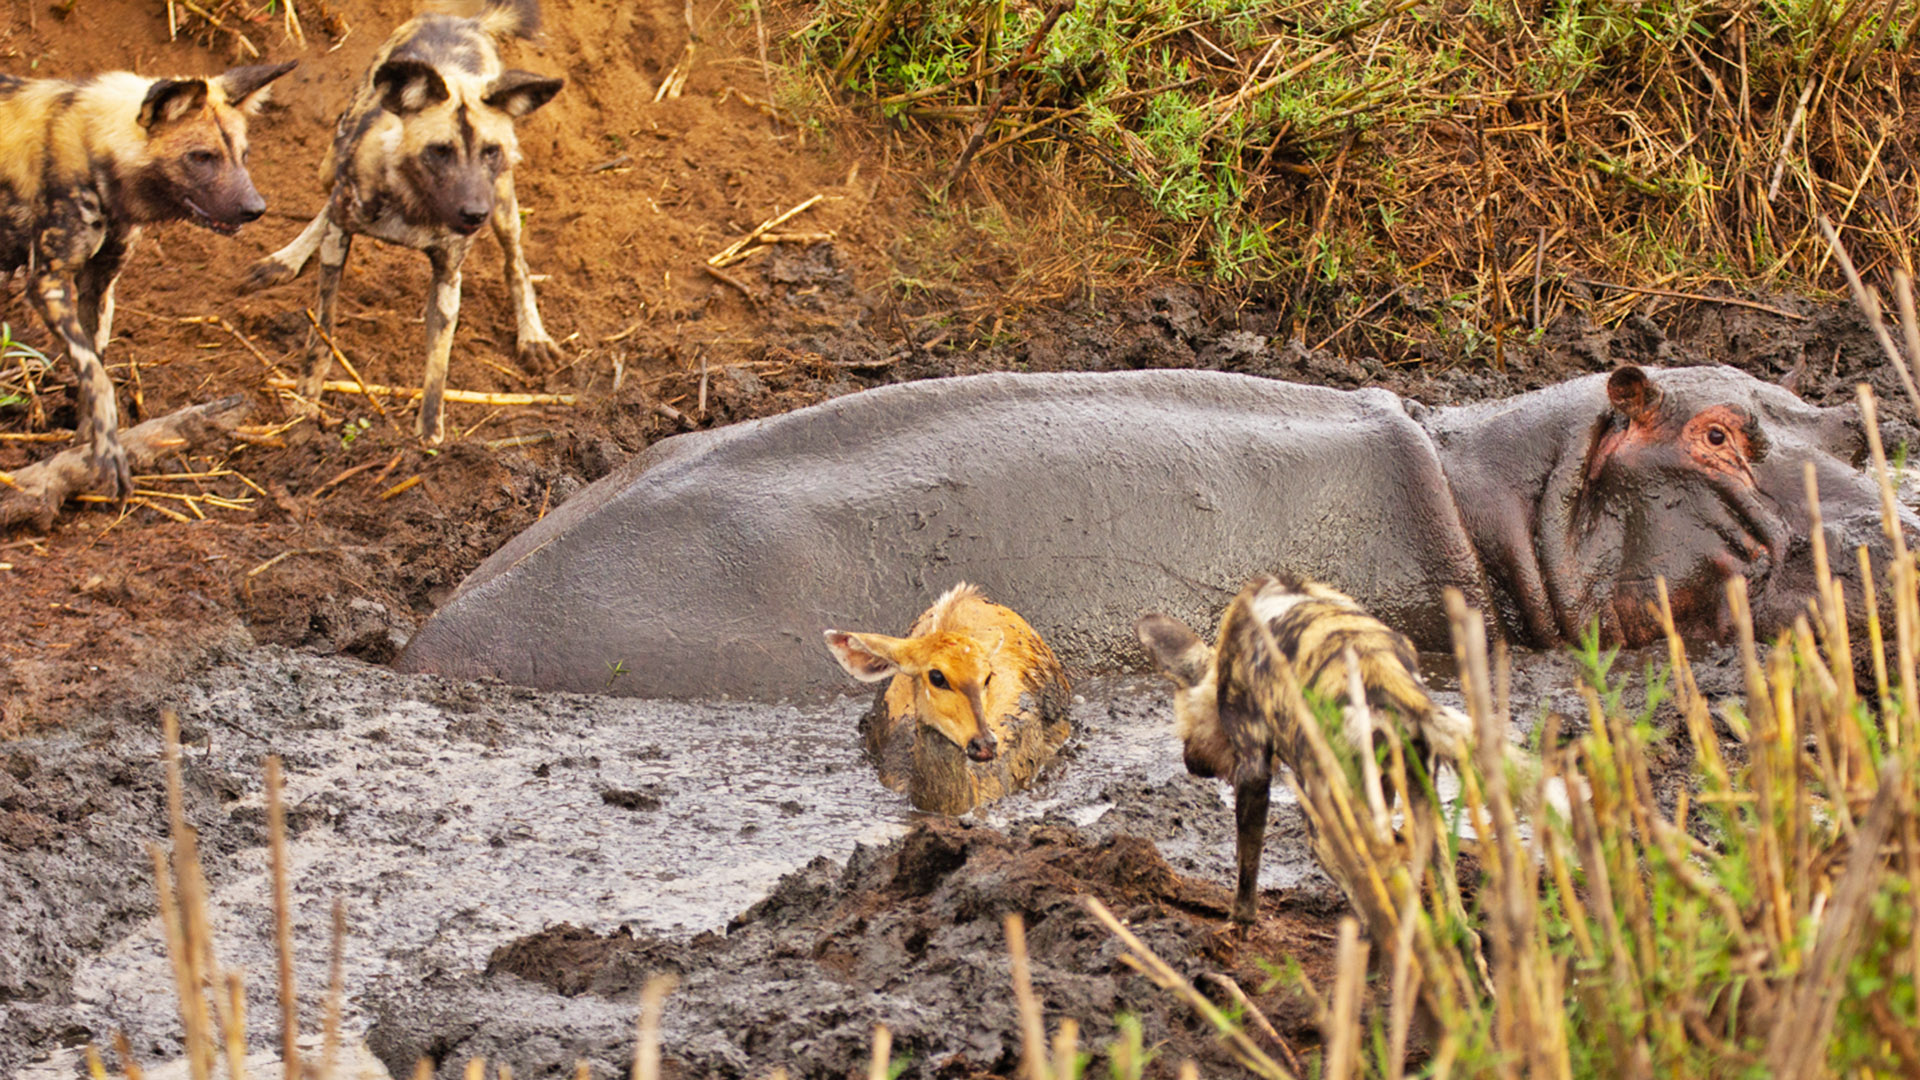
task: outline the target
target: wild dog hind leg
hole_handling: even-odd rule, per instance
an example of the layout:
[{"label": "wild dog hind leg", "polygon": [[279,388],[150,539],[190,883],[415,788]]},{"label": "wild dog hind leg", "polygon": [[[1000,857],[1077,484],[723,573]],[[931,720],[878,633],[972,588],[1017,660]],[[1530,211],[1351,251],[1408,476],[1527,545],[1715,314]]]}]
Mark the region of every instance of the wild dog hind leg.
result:
[{"label": "wild dog hind leg", "polygon": [[1256,922],[1259,870],[1270,803],[1271,776],[1241,782],[1235,785],[1235,815],[1237,831],[1238,880],[1232,915],[1234,922],[1248,924]]},{"label": "wild dog hind leg", "polygon": [[306,367],[298,392],[305,400],[303,407],[312,415],[318,412],[326,376],[332,367],[332,352],[327,341],[335,339],[335,309],[338,289],[344,265],[351,249],[351,234],[323,214],[324,223],[318,243],[320,270],[315,316],[318,330],[310,334]]},{"label": "wild dog hind leg", "polygon": [[461,266],[471,241],[462,239],[427,250],[433,272],[426,313],[428,353],[416,430],[421,439],[437,444],[444,440],[445,424],[443,400],[453,338],[458,316],[462,278]]},{"label": "wild dog hind leg", "polygon": [[514,307],[517,327],[517,353],[522,365],[533,371],[547,371],[559,358],[558,347],[543,326],[522,242],[522,227],[511,176],[507,176],[502,186],[505,190],[497,197],[491,221],[493,230],[502,250],[505,276]]}]

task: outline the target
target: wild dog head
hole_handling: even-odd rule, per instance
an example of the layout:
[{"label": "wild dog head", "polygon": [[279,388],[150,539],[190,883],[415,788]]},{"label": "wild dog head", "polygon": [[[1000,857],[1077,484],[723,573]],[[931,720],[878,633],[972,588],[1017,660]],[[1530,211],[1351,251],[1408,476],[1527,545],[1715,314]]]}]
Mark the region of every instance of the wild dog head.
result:
[{"label": "wild dog head", "polygon": [[237,67],[211,79],[159,79],[148,84],[137,112],[137,126],[146,139],[128,183],[129,209],[137,221],[184,219],[229,236],[264,213],[265,205],[247,171],[248,147],[247,119],[265,102],[272,82],[296,66],[291,63]]},{"label": "wild dog head", "polygon": [[1223,777],[1231,775],[1234,757],[1229,740],[1219,721],[1217,651],[1184,623],[1170,616],[1156,613],[1144,616],[1136,624],[1136,635],[1156,667],[1174,681],[1174,706],[1176,733],[1183,745],[1185,765],[1194,776]]},{"label": "wild dog head", "polygon": [[890,678],[911,680],[913,711],[919,723],[964,750],[973,761],[992,761],[998,752],[997,739],[988,726],[983,694],[993,670],[998,647],[990,648],[971,635],[953,631],[937,631],[910,638],[827,630],[824,638],[829,649],[847,672],[865,683]]},{"label": "wild dog head", "polygon": [[402,120],[400,141],[391,164],[405,181],[398,193],[409,204],[407,218],[416,224],[441,226],[463,236],[473,234],[492,217],[498,181],[519,160],[519,150],[513,121],[540,108],[560,90],[563,80],[510,69],[488,79],[443,69],[414,56],[391,56],[372,75],[382,108]]}]

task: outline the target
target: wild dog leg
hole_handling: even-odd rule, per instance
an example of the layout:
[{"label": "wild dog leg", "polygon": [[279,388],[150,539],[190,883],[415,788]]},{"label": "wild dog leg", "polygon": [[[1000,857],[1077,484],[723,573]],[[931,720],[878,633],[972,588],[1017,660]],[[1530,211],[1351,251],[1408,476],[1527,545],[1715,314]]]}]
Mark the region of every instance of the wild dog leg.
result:
[{"label": "wild dog leg", "polygon": [[326,339],[335,339],[335,305],[343,267],[351,249],[352,235],[323,215],[324,223],[318,245],[320,272],[315,318],[320,331],[310,334],[306,370],[299,388],[309,413],[317,413],[325,379],[332,365],[332,353]]},{"label": "wild dog leg", "polygon": [[94,337],[82,324],[76,286],[68,275],[46,268],[35,274],[32,287],[33,300],[47,326],[62,338],[78,373],[79,413],[78,431],[87,439],[89,463],[97,482],[108,487],[116,497],[124,499],[132,492],[131,474],[126,454],[118,439],[118,415],[115,389],[95,349]]},{"label": "wild dog leg", "polygon": [[287,245],[278,251],[262,258],[253,264],[241,286],[244,291],[251,291],[293,280],[303,271],[308,261],[320,248],[329,223],[329,209],[325,208]]},{"label": "wild dog leg", "polygon": [[514,307],[517,327],[517,352],[522,365],[534,371],[547,371],[559,358],[558,347],[544,328],[537,308],[535,294],[522,242],[521,225],[516,196],[509,176],[504,184],[505,191],[496,201],[491,221],[493,230],[502,250],[505,276]]},{"label": "wild dog leg", "polygon": [[82,330],[91,337],[97,355],[104,356],[111,338],[114,306],[114,290],[127,247],[126,241],[110,235],[98,251],[75,274],[76,297],[75,302]]},{"label": "wild dog leg", "polygon": [[1257,915],[1258,874],[1269,810],[1271,776],[1243,782],[1235,786],[1235,814],[1237,829],[1238,880],[1232,915],[1234,921],[1247,924],[1254,923]]},{"label": "wild dog leg", "polygon": [[428,355],[423,384],[423,395],[417,421],[417,434],[426,441],[437,444],[444,440],[445,428],[443,401],[452,343],[459,310],[461,286],[461,268],[469,243],[461,242],[427,250],[433,272],[426,316]]}]

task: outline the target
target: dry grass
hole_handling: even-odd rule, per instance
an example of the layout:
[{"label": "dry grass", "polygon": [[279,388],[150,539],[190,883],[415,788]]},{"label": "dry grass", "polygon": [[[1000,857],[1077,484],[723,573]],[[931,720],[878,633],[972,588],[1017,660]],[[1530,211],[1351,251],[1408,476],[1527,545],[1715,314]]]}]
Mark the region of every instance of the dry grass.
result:
[{"label": "dry grass", "polygon": [[[799,110],[877,109],[932,158],[925,171],[935,192],[964,144],[981,146],[958,196],[1009,244],[1031,241],[1022,273],[1035,295],[1167,273],[1216,279],[1287,305],[1305,341],[1341,331],[1343,344],[1396,357],[1406,348],[1354,316],[1380,299],[1457,337],[1455,351],[1500,362],[1507,337],[1542,325],[1570,304],[1616,318],[1644,297],[1606,282],[1701,291],[1835,290],[1840,284],[1815,221],[1825,211],[1858,250],[1868,278],[1911,267],[1920,224],[1920,132],[1906,114],[1920,9],[1905,0],[1674,0],[1656,5],[1594,0],[1527,6],[1503,0],[1212,0],[1077,4],[1051,28],[1031,62],[1021,62],[1050,9],[1030,4],[814,0],[773,5],[789,107]],[[1101,233],[1109,252],[1083,244]]]}]

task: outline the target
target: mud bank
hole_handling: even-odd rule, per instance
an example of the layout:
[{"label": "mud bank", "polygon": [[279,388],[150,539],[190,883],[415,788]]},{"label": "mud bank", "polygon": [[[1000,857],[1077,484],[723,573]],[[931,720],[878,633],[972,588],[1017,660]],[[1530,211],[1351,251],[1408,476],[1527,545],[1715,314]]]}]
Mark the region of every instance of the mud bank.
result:
[{"label": "mud bank", "polygon": [[[230,656],[170,692],[184,719],[188,819],[201,831],[222,962],[247,971],[256,1048],[273,1041],[272,952],[261,779],[267,753],[287,762],[298,961],[309,1030],[318,1028],[332,898],[349,903],[347,1024],[402,1069],[424,1052],[452,1071],[470,1054],[504,1055],[521,1076],[570,1071],[577,1055],[610,1064],[630,1054],[633,982],[652,970],[680,971],[686,984],[668,1015],[671,1055],[690,1073],[740,1075],[778,1063],[808,1073],[845,1072],[863,1059],[871,1023],[884,1019],[917,1062],[968,1071],[1003,1069],[1011,1047],[1000,917],[1027,911],[1049,1010],[1078,1018],[1101,1046],[1119,1009],[1148,1013],[1148,1036],[1204,1054],[1187,1013],[1124,970],[1076,905],[1080,894],[1101,895],[1187,971],[1240,971],[1250,992],[1263,982],[1256,961],[1292,956],[1310,967],[1330,955],[1337,894],[1309,863],[1298,809],[1278,798],[1263,867],[1270,924],[1252,938],[1223,938],[1232,816],[1219,786],[1185,776],[1166,721],[1165,689],[1148,677],[1080,679],[1074,740],[1036,788],[995,805],[979,820],[906,834],[925,818],[877,783],[860,756],[855,727],[865,696],[807,706],[619,700],[405,676],[352,661],[265,648]],[[151,718],[8,743],[0,766],[0,1076],[76,1076],[78,1044],[124,1029],[148,1063],[177,1054],[177,1027],[145,848],[166,832],[156,721]],[[1562,654],[1523,654],[1514,673],[1515,714],[1527,725],[1552,708],[1578,728],[1573,659]],[[1267,1001],[1276,1017],[1304,1016],[1284,994]],[[1615,669],[1639,671],[1644,655],[1622,658]],[[1444,657],[1427,658],[1445,687]]]},{"label": "mud bank", "polygon": [[[860,756],[855,724],[866,697],[806,707],[621,701],[401,676],[356,662],[264,648],[232,657],[172,694],[183,716],[189,816],[205,849],[222,962],[250,972],[250,1013],[272,1016],[270,915],[261,778],[267,753],[286,761],[299,973],[315,1026],[332,898],[349,903],[348,1021],[357,1030],[371,1019],[363,993],[480,971],[495,948],[556,923],[681,939],[722,928],[784,874],[901,836],[917,816],[899,795],[881,788]],[[175,1053],[177,1022],[144,847],[166,832],[156,723],[17,741],[0,756],[0,897],[0,1075],[12,1075],[59,1049],[125,1029],[148,1062]],[[1088,825],[1091,841],[1124,827],[1153,834],[1186,873],[1225,879],[1229,819],[1218,791],[1181,773],[1154,684],[1125,678],[1089,681],[1083,689],[1074,744],[1039,787],[992,808],[993,823],[1039,818]],[[1310,873],[1279,812],[1269,882],[1291,887]],[[30,1075],[65,1075],[71,1052]]]},{"label": "mud bank", "polygon": [[438,1060],[440,1076],[457,1076],[468,1057],[485,1056],[530,1077],[571,1076],[576,1059],[587,1059],[597,1076],[621,1075],[632,1054],[635,994],[650,974],[671,971],[682,983],[665,1010],[662,1041],[669,1075],[745,1077],[781,1065],[797,1076],[844,1076],[869,1054],[874,1024],[885,1023],[893,1033],[894,1058],[919,1076],[1013,1075],[1019,1058],[1018,1020],[1011,994],[1002,921],[1016,911],[1026,918],[1036,991],[1051,1018],[1078,1017],[1089,1046],[1104,1048],[1115,1036],[1114,1016],[1136,1014],[1148,1045],[1162,1047],[1156,1074],[1172,1075],[1179,1058],[1195,1057],[1217,1072],[1231,1066],[1196,1016],[1120,962],[1117,942],[1080,906],[1083,896],[1097,896],[1118,912],[1157,953],[1184,973],[1227,973],[1257,997],[1284,1033],[1298,1037],[1309,1016],[1289,991],[1258,994],[1266,980],[1256,957],[1301,956],[1317,981],[1328,972],[1325,921],[1332,898],[1311,891],[1272,901],[1253,936],[1235,936],[1226,919],[1232,896],[1217,881],[1178,876],[1147,839],[1126,833],[1103,840],[1067,825],[1026,825],[1009,832],[936,818],[884,848],[859,847],[843,869],[824,857],[795,874],[719,933],[680,943],[648,935],[599,937],[567,925],[522,939],[493,954],[484,973],[432,980],[375,994],[369,1044],[392,1070],[425,1056]]}]

